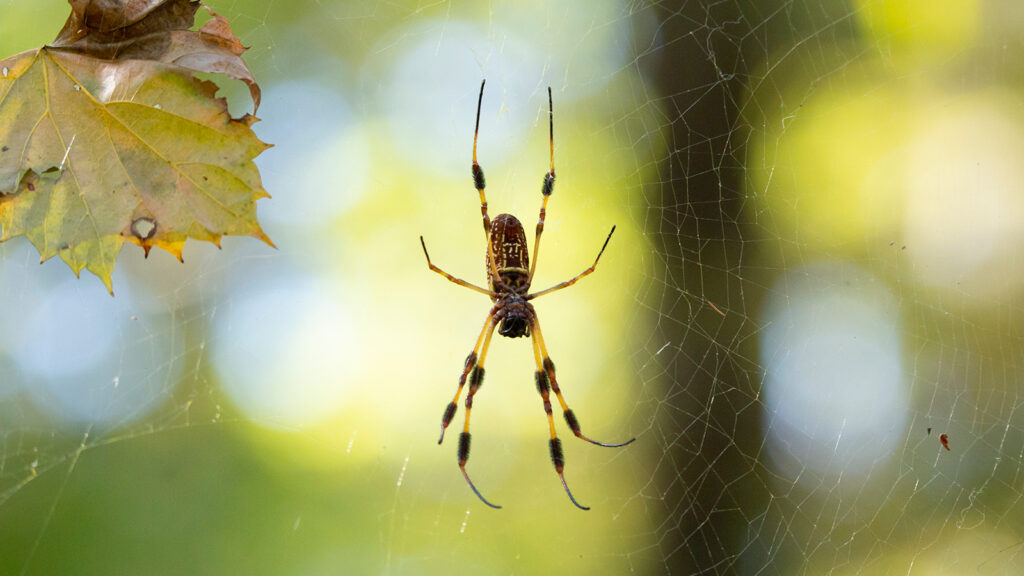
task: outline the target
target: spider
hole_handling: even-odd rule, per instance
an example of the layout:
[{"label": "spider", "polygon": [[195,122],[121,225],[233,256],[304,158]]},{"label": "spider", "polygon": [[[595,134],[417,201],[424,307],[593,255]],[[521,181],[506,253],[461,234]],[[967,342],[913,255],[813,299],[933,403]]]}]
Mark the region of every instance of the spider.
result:
[{"label": "spider", "polygon": [[549,139],[551,163],[542,183],[542,203],[536,228],[531,267],[523,225],[512,214],[500,214],[492,222],[488,215],[483,171],[477,161],[477,142],[485,79],[481,84],[474,133],[472,175],[479,196],[484,231],[487,238],[486,260],[488,288],[484,288],[455,277],[432,264],[422,235],[420,239],[429,268],[456,284],[489,296],[494,304],[489,312],[473,349],[466,359],[454,398],[446,407],[442,418],[440,443],[457,410],[457,403],[468,378],[469,389],[465,402],[465,423],[459,438],[458,461],[463,476],[478,498],[491,508],[502,508],[486,500],[473,483],[466,470],[470,447],[470,414],[474,398],[484,379],[484,363],[494,330],[508,338],[531,337],[536,366],[535,382],[547,416],[550,435],[549,446],[551,460],[569,498],[574,505],[583,510],[590,509],[578,503],[570,491],[563,474],[564,458],[561,442],[556,433],[549,392],[554,391],[567,424],[576,437],[598,446],[619,447],[632,443],[636,438],[617,444],[598,442],[582,434],[578,418],[564,400],[555,375],[555,367],[548,354],[541,332],[536,312],[530,301],[536,298],[568,287],[593,272],[615,229],[613,225],[592,266],[571,279],[535,293],[529,291],[536,267],[540,240],[545,221],[547,203],[552,193],[555,180],[553,148],[553,107],[550,86],[548,90],[549,104]]}]

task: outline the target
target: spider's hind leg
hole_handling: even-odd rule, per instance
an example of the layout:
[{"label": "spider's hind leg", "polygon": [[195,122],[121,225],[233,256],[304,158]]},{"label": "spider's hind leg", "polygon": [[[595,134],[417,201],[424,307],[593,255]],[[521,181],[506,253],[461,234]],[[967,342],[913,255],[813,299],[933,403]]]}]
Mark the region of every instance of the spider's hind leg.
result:
[{"label": "spider's hind leg", "polygon": [[458,382],[458,388],[453,400],[446,407],[442,420],[440,437],[437,444],[443,443],[444,433],[451,422],[457,410],[457,403],[467,379],[471,373],[476,368],[477,362],[477,356],[482,342],[485,336],[492,327],[492,323],[495,312],[493,310],[488,315],[486,319],[482,330],[479,335],[472,352],[467,356],[463,370]]},{"label": "spider's hind leg", "polygon": [[466,466],[470,450],[471,435],[469,431],[471,410],[474,398],[482,383],[484,376],[484,363],[494,330],[501,318],[494,316],[493,310],[485,329],[485,335],[476,366],[472,368],[469,379],[470,385],[465,404],[465,422],[463,432],[459,435],[458,460],[460,469],[469,486],[482,502],[493,508],[500,509],[501,506],[493,504],[483,497],[470,478],[466,470]]},{"label": "spider's hind leg", "polygon": [[538,372],[542,371],[549,382],[563,410],[563,415],[567,424],[573,432],[576,437],[595,445],[614,448],[628,445],[635,441],[635,437],[620,443],[606,443],[593,440],[582,433],[578,419],[574,413],[568,406],[563,397],[556,378],[554,365],[548,354],[539,326],[539,322],[535,318],[532,327],[539,350],[537,354]]},{"label": "spider's hind leg", "polygon": [[561,442],[556,433],[550,399],[550,382],[541,360],[541,342],[537,323],[535,317],[532,322],[532,340],[537,368],[535,375],[537,389],[543,400],[544,408],[548,420],[550,436],[549,444],[551,460],[567,494],[574,505],[583,510],[591,509],[578,503],[571,492],[564,477],[564,455],[562,449]]}]

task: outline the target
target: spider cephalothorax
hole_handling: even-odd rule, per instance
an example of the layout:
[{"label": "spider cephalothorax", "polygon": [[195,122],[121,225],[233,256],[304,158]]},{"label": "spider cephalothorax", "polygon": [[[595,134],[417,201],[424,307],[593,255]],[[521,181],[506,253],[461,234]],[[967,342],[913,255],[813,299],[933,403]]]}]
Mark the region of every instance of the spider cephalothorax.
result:
[{"label": "spider cephalothorax", "polygon": [[458,456],[460,469],[474,493],[488,506],[500,508],[484,499],[469,477],[465,469],[470,447],[469,421],[473,400],[483,381],[485,359],[495,328],[503,336],[512,338],[531,336],[536,364],[535,381],[549,422],[550,436],[549,445],[551,460],[572,503],[584,510],[590,509],[579,504],[569,490],[564,477],[564,456],[560,440],[555,431],[550,394],[554,392],[563,411],[563,416],[574,435],[588,442],[605,447],[619,447],[633,442],[635,438],[619,444],[608,444],[595,441],[582,434],[578,419],[564,400],[556,378],[554,365],[549,356],[541,333],[538,318],[530,300],[567,287],[593,272],[615,229],[613,225],[593,265],[572,279],[535,293],[529,291],[536,265],[540,239],[544,226],[547,202],[553,191],[555,176],[553,157],[553,111],[550,88],[548,88],[551,165],[542,184],[542,204],[535,234],[533,263],[531,267],[525,234],[520,220],[509,214],[501,214],[491,221],[488,215],[484,174],[477,161],[476,146],[484,84],[481,83],[474,137],[472,174],[479,197],[484,229],[487,236],[486,258],[488,285],[486,289],[452,276],[432,264],[422,237],[421,242],[430,269],[444,276],[450,281],[489,296],[494,303],[473,349],[466,359],[454,400],[447,405],[443,416],[440,443],[455,414],[459,397],[468,378],[470,386],[465,403],[465,424],[459,439]]},{"label": "spider cephalothorax", "polygon": [[500,323],[498,330],[500,335],[511,338],[530,336],[530,326],[535,319],[535,313],[532,306],[520,295],[514,292],[510,292],[501,295],[498,299],[496,305],[495,321]]}]

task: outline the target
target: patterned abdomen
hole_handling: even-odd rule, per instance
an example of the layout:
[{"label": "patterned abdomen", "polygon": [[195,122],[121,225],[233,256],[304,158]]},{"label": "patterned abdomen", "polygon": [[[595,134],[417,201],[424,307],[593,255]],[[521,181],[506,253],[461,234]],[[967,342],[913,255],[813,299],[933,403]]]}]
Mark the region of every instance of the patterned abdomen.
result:
[{"label": "patterned abdomen", "polygon": [[[529,265],[529,257],[525,233],[522,225],[517,218],[509,214],[500,214],[491,222],[490,233],[490,238],[494,253],[496,268],[504,283],[518,292],[528,287]],[[498,288],[485,253],[485,264],[487,268],[488,279],[491,290],[497,292]]]}]

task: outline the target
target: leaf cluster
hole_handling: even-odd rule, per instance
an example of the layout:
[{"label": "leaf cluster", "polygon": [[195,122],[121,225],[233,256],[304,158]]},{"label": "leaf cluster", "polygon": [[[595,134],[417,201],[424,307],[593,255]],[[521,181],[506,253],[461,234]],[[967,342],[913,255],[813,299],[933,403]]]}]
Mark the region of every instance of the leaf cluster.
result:
[{"label": "leaf cluster", "polygon": [[247,83],[256,111],[260,98],[260,89],[241,56],[244,49],[224,18],[210,11],[210,18],[200,29],[191,31],[200,2],[189,0],[69,0],[72,12],[54,43],[0,60],[0,242],[24,234],[45,260],[59,255],[77,275],[83,268],[98,276],[112,291],[111,276],[118,253],[126,241],[142,247],[147,253],[155,245],[180,258],[187,237],[218,243],[223,235],[250,235],[271,244],[256,220],[256,200],[267,196],[253,159],[269,146],[252,134],[253,115],[231,118],[225,100],[216,97],[217,86],[194,76],[198,72],[220,73]]}]

